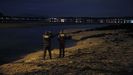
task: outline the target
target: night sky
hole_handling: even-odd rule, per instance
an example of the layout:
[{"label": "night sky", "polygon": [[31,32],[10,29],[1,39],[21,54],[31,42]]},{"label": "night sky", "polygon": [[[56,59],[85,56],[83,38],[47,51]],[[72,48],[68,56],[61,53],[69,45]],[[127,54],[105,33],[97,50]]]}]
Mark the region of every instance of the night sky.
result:
[{"label": "night sky", "polygon": [[4,13],[5,15],[12,16],[93,16],[97,17],[108,16],[133,16],[133,0],[0,0],[0,12]]}]

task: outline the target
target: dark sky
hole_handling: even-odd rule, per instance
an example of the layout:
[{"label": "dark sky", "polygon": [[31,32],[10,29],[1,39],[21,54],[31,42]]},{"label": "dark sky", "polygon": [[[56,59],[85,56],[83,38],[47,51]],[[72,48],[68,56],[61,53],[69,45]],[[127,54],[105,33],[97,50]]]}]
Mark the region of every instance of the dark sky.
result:
[{"label": "dark sky", "polygon": [[101,16],[99,17],[104,16],[133,16],[133,0],[0,0],[0,12],[4,13],[5,15],[18,16]]}]

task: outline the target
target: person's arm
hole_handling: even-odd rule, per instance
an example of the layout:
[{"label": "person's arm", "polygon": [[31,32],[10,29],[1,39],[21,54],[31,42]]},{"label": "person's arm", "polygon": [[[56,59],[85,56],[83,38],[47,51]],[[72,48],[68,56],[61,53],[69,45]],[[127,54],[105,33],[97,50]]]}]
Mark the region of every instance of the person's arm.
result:
[{"label": "person's arm", "polygon": [[58,33],[57,38],[59,41],[60,39],[60,35]]}]

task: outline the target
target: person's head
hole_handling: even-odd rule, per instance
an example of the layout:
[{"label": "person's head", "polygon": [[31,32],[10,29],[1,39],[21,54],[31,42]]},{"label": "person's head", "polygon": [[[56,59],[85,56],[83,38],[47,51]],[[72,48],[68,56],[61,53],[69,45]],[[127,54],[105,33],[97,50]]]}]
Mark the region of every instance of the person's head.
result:
[{"label": "person's head", "polygon": [[52,34],[52,32],[50,31],[48,31],[48,34]]},{"label": "person's head", "polygon": [[43,34],[47,35],[50,33],[46,32]]},{"label": "person's head", "polygon": [[60,34],[64,33],[63,30],[60,30],[59,34],[60,32]]},{"label": "person's head", "polygon": [[60,37],[65,37],[65,35],[62,29],[59,33]]}]

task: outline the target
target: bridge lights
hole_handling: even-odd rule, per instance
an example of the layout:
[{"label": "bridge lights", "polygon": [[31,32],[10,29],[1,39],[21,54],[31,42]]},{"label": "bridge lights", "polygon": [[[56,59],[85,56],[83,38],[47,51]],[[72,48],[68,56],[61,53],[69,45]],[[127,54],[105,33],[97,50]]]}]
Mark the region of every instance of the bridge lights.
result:
[{"label": "bridge lights", "polygon": [[133,23],[133,20],[130,20],[130,23]]},{"label": "bridge lights", "polygon": [[65,19],[63,19],[59,20],[63,23],[65,22]]}]

